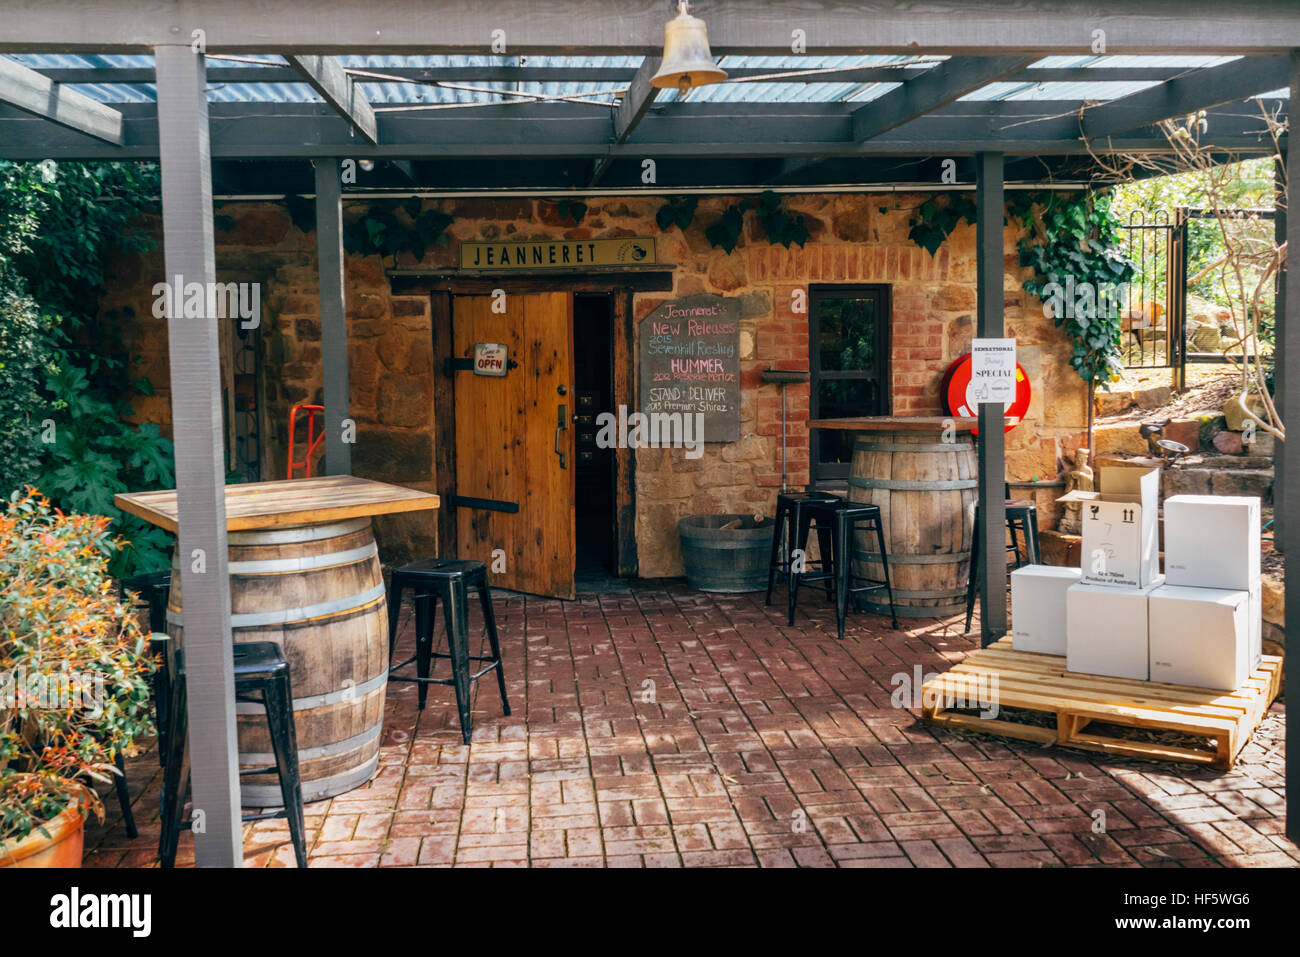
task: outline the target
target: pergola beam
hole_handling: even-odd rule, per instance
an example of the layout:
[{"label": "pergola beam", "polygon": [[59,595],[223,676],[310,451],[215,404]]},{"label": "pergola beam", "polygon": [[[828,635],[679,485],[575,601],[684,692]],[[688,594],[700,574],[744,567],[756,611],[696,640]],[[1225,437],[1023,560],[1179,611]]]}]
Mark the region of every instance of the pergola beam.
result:
[{"label": "pergola beam", "polygon": [[[924,155],[967,156],[992,148],[1013,155],[1062,154],[1087,155],[1091,148],[1081,139],[1077,119],[1079,101],[958,102],[861,144],[851,139],[851,117],[844,104],[684,103],[646,115],[626,144],[611,146],[608,113],[600,108],[566,104],[520,104],[452,110],[386,113],[383,145],[360,144],[347,123],[322,103],[211,103],[213,157],[225,159],[313,159],[325,155],[383,160],[577,157],[625,159],[635,157],[836,157]],[[122,104],[127,147],[117,147],[71,132],[47,121],[0,107],[0,157],[8,159],[128,159],[157,157],[157,113],[154,104]],[[1257,107],[1236,105],[1208,111],[1205,143],[1246,154],[1272,153],[1272,144]],[[1142,129],[1101,144],[1101,148],[1127,152],[1171,151],[1160,132]]]},{"label": "pergola beam", "polygon": [[[651,79],[658,70],[661,61],[656,58],[647,58],[638,69],[613,116],[614,131],[611,146],[617,147],[625,144],[662,91],[651,85]],[[597,184],[614,159],[612,153],[597,160],[589,184],[593,186]]]},{"label": "pergola beam", "polygon": [[1034,58],[1014,57],[962,58],[952,59],[904,84],[881,97],[858,108],[853,114],[853,138],[859,142],[871,139],[955,101],[964,95],[1025,68]]},{"label": "pergola beam", "polygon": [[62,86],[39,73],[8,58],[0,57],[0,103],[7,103],[24,111],[116,146],[124,144],[122,115],[118,111],[79,92]]},{"label": "pergola beam", "polygon": [[[159,4],[154,0],[1,0],[0,20],[5,26],[0,52],[146,52],[155,45],[190,41],[193,30],[202,28],[208,53],[255,53],[273,50],[291,54],[483,53],[494,31],[506,27],[510,53],[571,55],[577,44],[589,55],[660,54],[668,5],[640,0],[553,0],[522,17],[516,0],[372,0],[364,5],[347,0],[282,0],[270,8],[261,0]],[[1103,31],[1108,53],[1214,54],[1264,52],[1282,54],[1300,46],[1300,23],[1293,0],[1255,0],[1247,13],[1221,0],[1093,0],[1089,3],[1028,4],[1021,0],[934,0],[924,5],[898,0],[826,0],[795,5],[785,0],[711,0],[704,14],[714,54],[789,55],[792,27],[805,28],[809,48],[823,55],[877,53],[973,55],[1018,53],[1079,54]]]},{"label": "pergola beam", "polygon": [[289,61],[297,72],[343,117],[356,129],[367,142],[373,145],[378,143],[377,122],[374,110],[361,92],[356,83],[344,70],[336,58],[325,56],[289,56]]},{"label": "pergola beam", "polygon": [[[444,82],[630,83],[636,75],[638,67],[526,66],[467,65],[456,67],[379,67],[368,70],[405,79]],[[1029,68],[1003,80],[1028,83],[1102,81],[1111,82],[1158,82],[1189,73],[1188,67],[1096,67]],[[99,67],[55,68],[39,67],[33,69],[60,84],[154,84],[154,70],[148,67]],[[900,82],[924,72],[918,67],[869,66],[835,68],[784,79],[779,82],[826,84]],[[209,61],[207,78],[209,83],[301,83],[301,75],[290,66],[225,66]],[[793,72],[771,67],[727,67],[731,80]],[[361,78],[359,82],[383,82]]]},{"label": "pergola beam", "polygon": [[1163,120],[1242,100],[1287,86],[1289,79],[1289,61],[1287,57],[1270,57],[1244,62],[1237,61],[1197,72],[1122,98],[1085,109],[1082,122],[1084,130],[1089,139],[1098,140],[1154,124]]}]

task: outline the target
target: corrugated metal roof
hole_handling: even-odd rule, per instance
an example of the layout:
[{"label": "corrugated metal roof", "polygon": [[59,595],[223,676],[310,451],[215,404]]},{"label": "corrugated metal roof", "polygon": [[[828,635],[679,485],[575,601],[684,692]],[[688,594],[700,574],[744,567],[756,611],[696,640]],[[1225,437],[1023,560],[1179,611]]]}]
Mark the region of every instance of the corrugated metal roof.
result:
[{"label": "corrugated metal roof", "polygon": [[[1026,72],[1042,68],[1084,68],[1096,71],[1097,79],[1077,82],[997,82],[962,97],[969,101],[1016,100],[1112,100],[1158,85],[1161,80],[1107,80],[1106,71],[1113,68],[1146,67],[1195,70],[1231,62],[1236,56],[1100,56],[1050,56],[1033,63]],[[435,85],[358,78],[364,95],[376,106],[501,103],[514,99],[499,94],[514,90],[546,96],[597,94],[594,101],[612,103],[626,84],[608,81],[523,82],[465,81],[474,91]],[[689,91],[686,98],[692,102],[869,102],[898,87],[898,82],[807,82],[797,77],[754,81],[746,78]],[[483,56],[444,56],[352,55],[339,57],[345,68],[381,73],[394,68],[543,67],[583,69],[607,67],[637,69],[643,57]],[[723,69],[762,69],[774,73],[843,67],[898,67],[899,82],[942,63],[944,56],[909,57],[892,55],[806,56],[727,56],[719,61]],[[321,98],[308,84],[295,82],[220,82],[220,71],[235,67],[256,68],[255,64],[209,58],[209,99],[214,102],[319,102]],[[12,58],[35,69],[153,68],[151,55],[23,54]],[[151,102],[156,98],[153,83],[93,83],[69,85],[97,100],[112,103]],[[268,55],[252,58],[270,64],[286,65],[281,56]],[[677,91],[665,91],[658,102],[668,104],[680,99]],[[1284,89],[1268,94],[1269,98],[1286,97],[1289,91]]]}]

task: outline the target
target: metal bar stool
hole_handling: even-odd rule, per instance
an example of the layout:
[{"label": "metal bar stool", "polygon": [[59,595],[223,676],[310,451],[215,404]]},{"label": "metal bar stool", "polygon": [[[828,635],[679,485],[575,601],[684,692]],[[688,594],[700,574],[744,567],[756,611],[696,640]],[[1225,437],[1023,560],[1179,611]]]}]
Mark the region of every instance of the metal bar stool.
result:
[{"label": "metal bar stool", "polygon": [[[806,509],[815,504],[840,501],[840,497],[826,492],[778,493],[775,520],[779,532],[774,535],[769,561],[769,574],[765,605],[770,605],[777,572],[785,577],[789,593],[788,606],[788,624],[794,624],[796,577],[812,573],[794,571],[793,551],[797,548],[806,551],[807,531],[803,517]],[[823,572],[828,570],[832,554],[832,544],[828,526],[817,525],[821,560],[813,562],[804,559],[804,568],[809,564],[818,566]],[[831,595],[828,577],[827,595]],[[813,580],[805,576],[804,581]]]},{"label": "metal bar stool", "polygon": [[[463,742],[469,745],[472,731],[470,684],[489,671],[496,670],[505,716],[510,714],[497,631],[484,562],[448,559],[428,559],[411,563],[394,570],[389,589],[389,624],[390,654],[389,681],[413,682],[419,684],[419,709],[425,709],[428,684],[451,685],[455,691]],[[409,588],[413,593],[416,631],[416,654],[401,663],[392,664],[403,592]],[[467,590],[472,587],[477,588],[492,656],[469,655]],[[436,602],[439,598],[443,603],[449,654],[433,654]],[[430,674],[432,658],[450,658],[452,665],[452,678],[431,678]],[[416,664],[417,676],[402,675],[395,673],[412,663]],[[486,667],[471,673],[470,662],[489,662]]]},{"label": "metal bar stool", "polygon": [[[837,636],[843,641],[849,595],[853,596],[855,607],[861,609],[858,597],[862,593],[885,589],[888,596],[892,625],[897,630],[899,625],[895,611],[881,511],[878,505],[840,500],[811,506],[808,510],[812,519],[829,526],[832,540],[832,560],[830,573],[834,583],[837,619]],[[878,557],[883,570],[883,579],[874,579],[854,573],[852,565],[852,547],[858,526],[864,526],[868,536],[874,532],[879,551],[870,556],[874,560]]]},{"label": "metal bar stool", "polygon": [[[151,692],[154,706],[159,766],[164,763],[166,751],[166,732],[169,714],[170,680],[167,665],[167,644],[164,638],[153,636],[166,634],[166,611],[170,590],[170,568],[137,574],[119,581],[118,591],[122,600],[136,604],[131,595],[138,595],[140,605],[148,607],[148,620],[151,633],[150,649],[153,654],[161,657],[162,664],[151,676]],[[118,773],[113,781],[121,809],[126,833],[129,838],[137,837],[138,833],[130,803],[129,789],[126,782],[124,757],[120,751],[114,756]]]},{"label": "metal bar stool", "polygon": [[[1008,499],[1005,504],[1006,514],[1006,524],[1011,540],[1006,552],[1013,556],[1011,570],[1031,564],[1041,564],[1036,509],[1034,502]],[[979,577],[979,561],[982,526],[979,505],[975,503],[972,544],[966,601],[965,633],[970,631]],[[1023,559],[1021,549],[1022,538],[1024,544]]]},{"label": "metal bar stool", "polygon": [[[263,704],[268,723],[274,767],[239,770],[241,776],[277,774],[280,786],[284,809],[242,816],[243,823],[275,818],[287,817],[297,865],[306,868],[305,826],[296,734],[293,716],[291,683],[288,664],[275,642],[249,642],[234,644],[233,663],[236,702]],[[187,743],[187,701],[184,654],[179,648],[175,653],[171,706],[174,724],[169,735],[169,752],[165,763],[159,848],[160,866],[170,868],[174,866],[181,830],[192,826],[184,818],[185,794],[189,786],[190,770]]]}]

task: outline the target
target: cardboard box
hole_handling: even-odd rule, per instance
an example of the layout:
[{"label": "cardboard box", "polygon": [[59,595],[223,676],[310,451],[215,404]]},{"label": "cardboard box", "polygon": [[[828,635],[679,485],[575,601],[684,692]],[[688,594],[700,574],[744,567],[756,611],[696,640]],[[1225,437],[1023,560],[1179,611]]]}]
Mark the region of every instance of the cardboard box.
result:
[{"label": "cardboard box", "polygon": [[1240,688],[1252,670],[1249,660],[1250,640],[1248,621],[1250,601],[1248,591],[1204,588],[1166,584],[1151,593],[1148,604],[1150,671],[1151,680],[1228,691]]},{"label": "cardboard box", "polygon": [[1081,573],[1077,568],[1043,565],[1028,565],[1014,571],[1010,574],[1012,601],[1012,641],[1014,650],[1057,655],[1066,655],[1066,593],[1070,586],[1079,582]]},{"label": "cardboard box", "polygon": [[1078,583],[1067,589],[1067,671],[1148,681],[1150,668],[1148,633],[1148,600],[1151,593],[1163,584],[1163,576],[1157,576],[1157,580],[1144,588]]},{"label": "cardboard box", "polygon": [[1234,590],[1249,590],[1259,582],[1261,570],[1261,503],[1258,497],[1241,497],[1198,495],[1174,495],[1164,502],[1165,571],[1167,583],[1171,585]]},{"label": "cardboard box", "polygon": [[1057,500],[1081,504],[1082,545],[1082,582],[1092,584],[1143,588],[1154,582],[1159,574],[1158,528],[1159,470],[1111,466],[1097,469],[1101,491],[1090,492],[1077,490]]}]

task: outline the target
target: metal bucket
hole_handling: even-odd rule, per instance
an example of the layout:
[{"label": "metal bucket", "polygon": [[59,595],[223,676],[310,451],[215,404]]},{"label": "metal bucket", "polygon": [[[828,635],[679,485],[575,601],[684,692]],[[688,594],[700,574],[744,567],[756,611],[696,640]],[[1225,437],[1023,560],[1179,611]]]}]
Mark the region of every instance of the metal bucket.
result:
[{"label": "metal bucket", "polygon": [[[737,593],[765,590],[775,522],[767,517],[757,524],[753,515],[742,514],[688,516],[679,521],[679,532],[686,575],[691,586],[702,591]],[[737,519],[741,521],[738,527],[723,530],[721,526]]]}]

